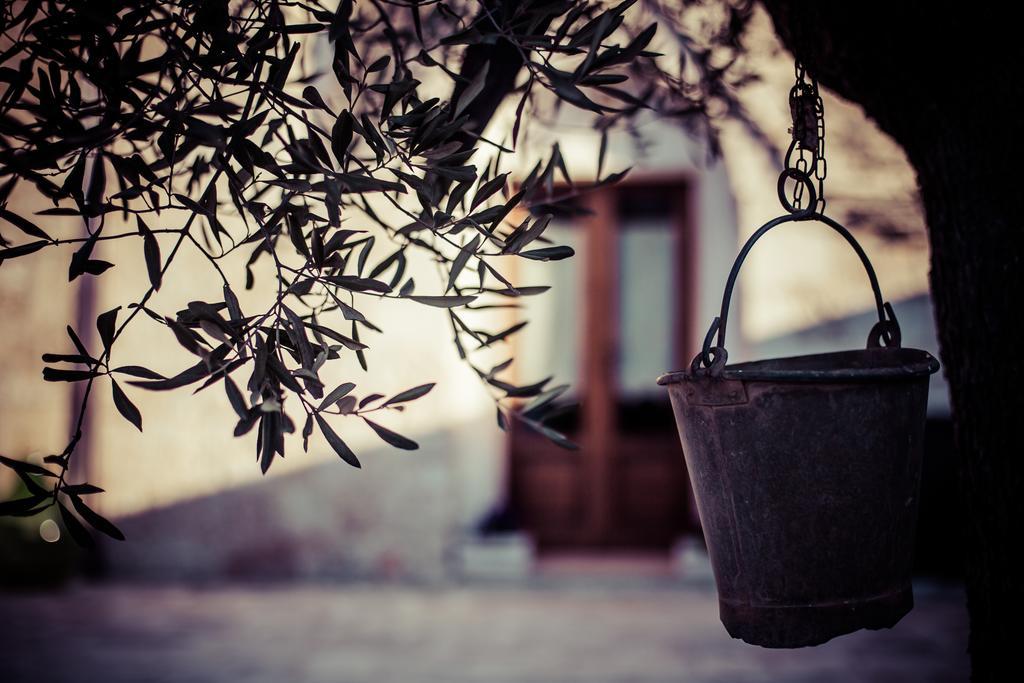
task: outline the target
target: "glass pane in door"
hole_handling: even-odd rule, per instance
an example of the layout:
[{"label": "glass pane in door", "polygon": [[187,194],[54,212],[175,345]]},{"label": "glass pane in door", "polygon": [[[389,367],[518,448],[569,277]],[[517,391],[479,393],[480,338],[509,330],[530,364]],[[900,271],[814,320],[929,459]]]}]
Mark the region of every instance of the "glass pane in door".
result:
[{"label": "glass pane in door", "polygon": [[657,376],[673,369],[674,291],[673,269],[675,253],[674,232],[670,216],[664,213],[649,214],[636,216],[624,215],[619,232],[619,303],[618,386],[620,399],[640,399],[664,393],[655,383]]},{"label": "glass pane in door", "polygon": [[518,334],[518,376],[523,383],[537,381],[550,375],[554,376],[553,384],[570,383],[575,394],[579,387],[580,356],[584,303],[582,288],[583,265],[586,261],[584,236],[581,230],[569,223],[553,221],[543,234],[555,244],[569,246],[577,252],[573,257],[559,261],[541,262],[524,259],[519,260],[517,285],[526,286],[548,285],[551,289],[540,295],[525,297],[516,300],[522,307],[522,318],[530,323]]}]

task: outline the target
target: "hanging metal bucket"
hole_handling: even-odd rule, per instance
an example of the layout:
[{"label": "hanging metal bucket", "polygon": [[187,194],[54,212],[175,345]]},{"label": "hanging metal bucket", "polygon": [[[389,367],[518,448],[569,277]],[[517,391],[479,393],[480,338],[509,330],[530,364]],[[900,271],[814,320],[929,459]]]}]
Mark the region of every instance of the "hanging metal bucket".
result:
[{"label": "hanging metal bucket", "polygon": [[[731,636],[765,647],[798,647],[818,644],[861,628],[893,627],[913,606],[910,580],[929,377],[940,364],[924,350],[900,348],[900,330],[891,306],[883,301],[875,274],[864,251],[844,227],[821,214],[805,212],[779,217],[759,229],[741,249],[726,285],[720,317],[714,320],[702,348],[687,372],[668,373],[657,380],[669,390],[717,584],[721,619]],[[857,252],[869,276],[879,319],[869,333],[866,349],[726,365],[725,339],[730,299],[741,265],[754,243],[769,230],[788,221],[818,220],[842,235]]]}]

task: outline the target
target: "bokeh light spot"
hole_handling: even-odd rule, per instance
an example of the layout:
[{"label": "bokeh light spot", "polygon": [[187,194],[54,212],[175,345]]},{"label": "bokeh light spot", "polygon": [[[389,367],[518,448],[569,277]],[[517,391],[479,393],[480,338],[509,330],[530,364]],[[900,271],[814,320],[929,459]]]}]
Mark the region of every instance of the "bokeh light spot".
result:
[{"label": "bokeh light spot", "polygon": [[61,532],[59,527],[55,521],[51,519],[46,519],[40,524],[39,533],[43,540],[49,543],[54,543],[60,540],[61,536]]}]

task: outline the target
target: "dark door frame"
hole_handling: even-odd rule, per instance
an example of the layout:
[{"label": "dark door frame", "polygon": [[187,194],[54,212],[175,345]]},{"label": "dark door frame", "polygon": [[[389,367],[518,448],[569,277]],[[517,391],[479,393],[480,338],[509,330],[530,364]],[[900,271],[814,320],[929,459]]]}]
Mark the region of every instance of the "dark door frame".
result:
[{"label": "dark door frame", "polygon": [[[595,547],[613,544],[613,458],[619,446],[616,404],[617,400],[617,354],[619,339],[619,266],[617,243],[620,226],[619,200],[624,193],[641,189],[671,189],[671,220],[675,229],[673,281],[674,290],[673,363],[677,369],[688,363],[695,350],[693,341],[698,287],[697,273],[696,186],[698,179],[690,173],[667,173],[663,174],[639,174],[611,187],[603,188],[584,194],[581,203],[592,212],[578,222],[587,242],[582,272],[585,298],[582,322],[579,395],[582,409],[580,435],[581,452],[587,456],[576,461],[579,468],[580,498],[586,501],[579,513],[573,545]],[[516,504],[517,467],[524,463],[516,463],[517,430],[513,429],[506,440],[507,499]],[[555,195],[570,191],[569,187],[556,187]],[[688,492],[680,491],[679,496],[688,496]]]}]

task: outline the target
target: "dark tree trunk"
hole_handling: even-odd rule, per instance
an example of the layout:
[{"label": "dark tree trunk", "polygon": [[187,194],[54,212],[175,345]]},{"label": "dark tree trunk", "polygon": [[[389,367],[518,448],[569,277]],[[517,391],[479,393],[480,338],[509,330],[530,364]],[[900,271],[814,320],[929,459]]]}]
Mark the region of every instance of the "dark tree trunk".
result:
[{"label": "dark tree trunk", "polygon": [[931,244],[931,285],[944,369],[950,385],[964,506],[968,603],[971,624],[970,649],[974,681],[1006,680],[1015,667],[1024,616],[1021,572],[1012,561],[1024,536],[1024,464],[1018,420],[1024,419],[1024,358],[1020,355],[1024,324],[1024,221],[1017,206],[1022,193],[1020,169],[1024,121],[1020,107],[1024,94],[1020,72],[1024,55],[1016,21],[989,7],[927,3],[867,6],[862,3],[800,3],[783,0],[763,0],[783,41],[820,82],[859,105],[904,148],[918,176]]}]

